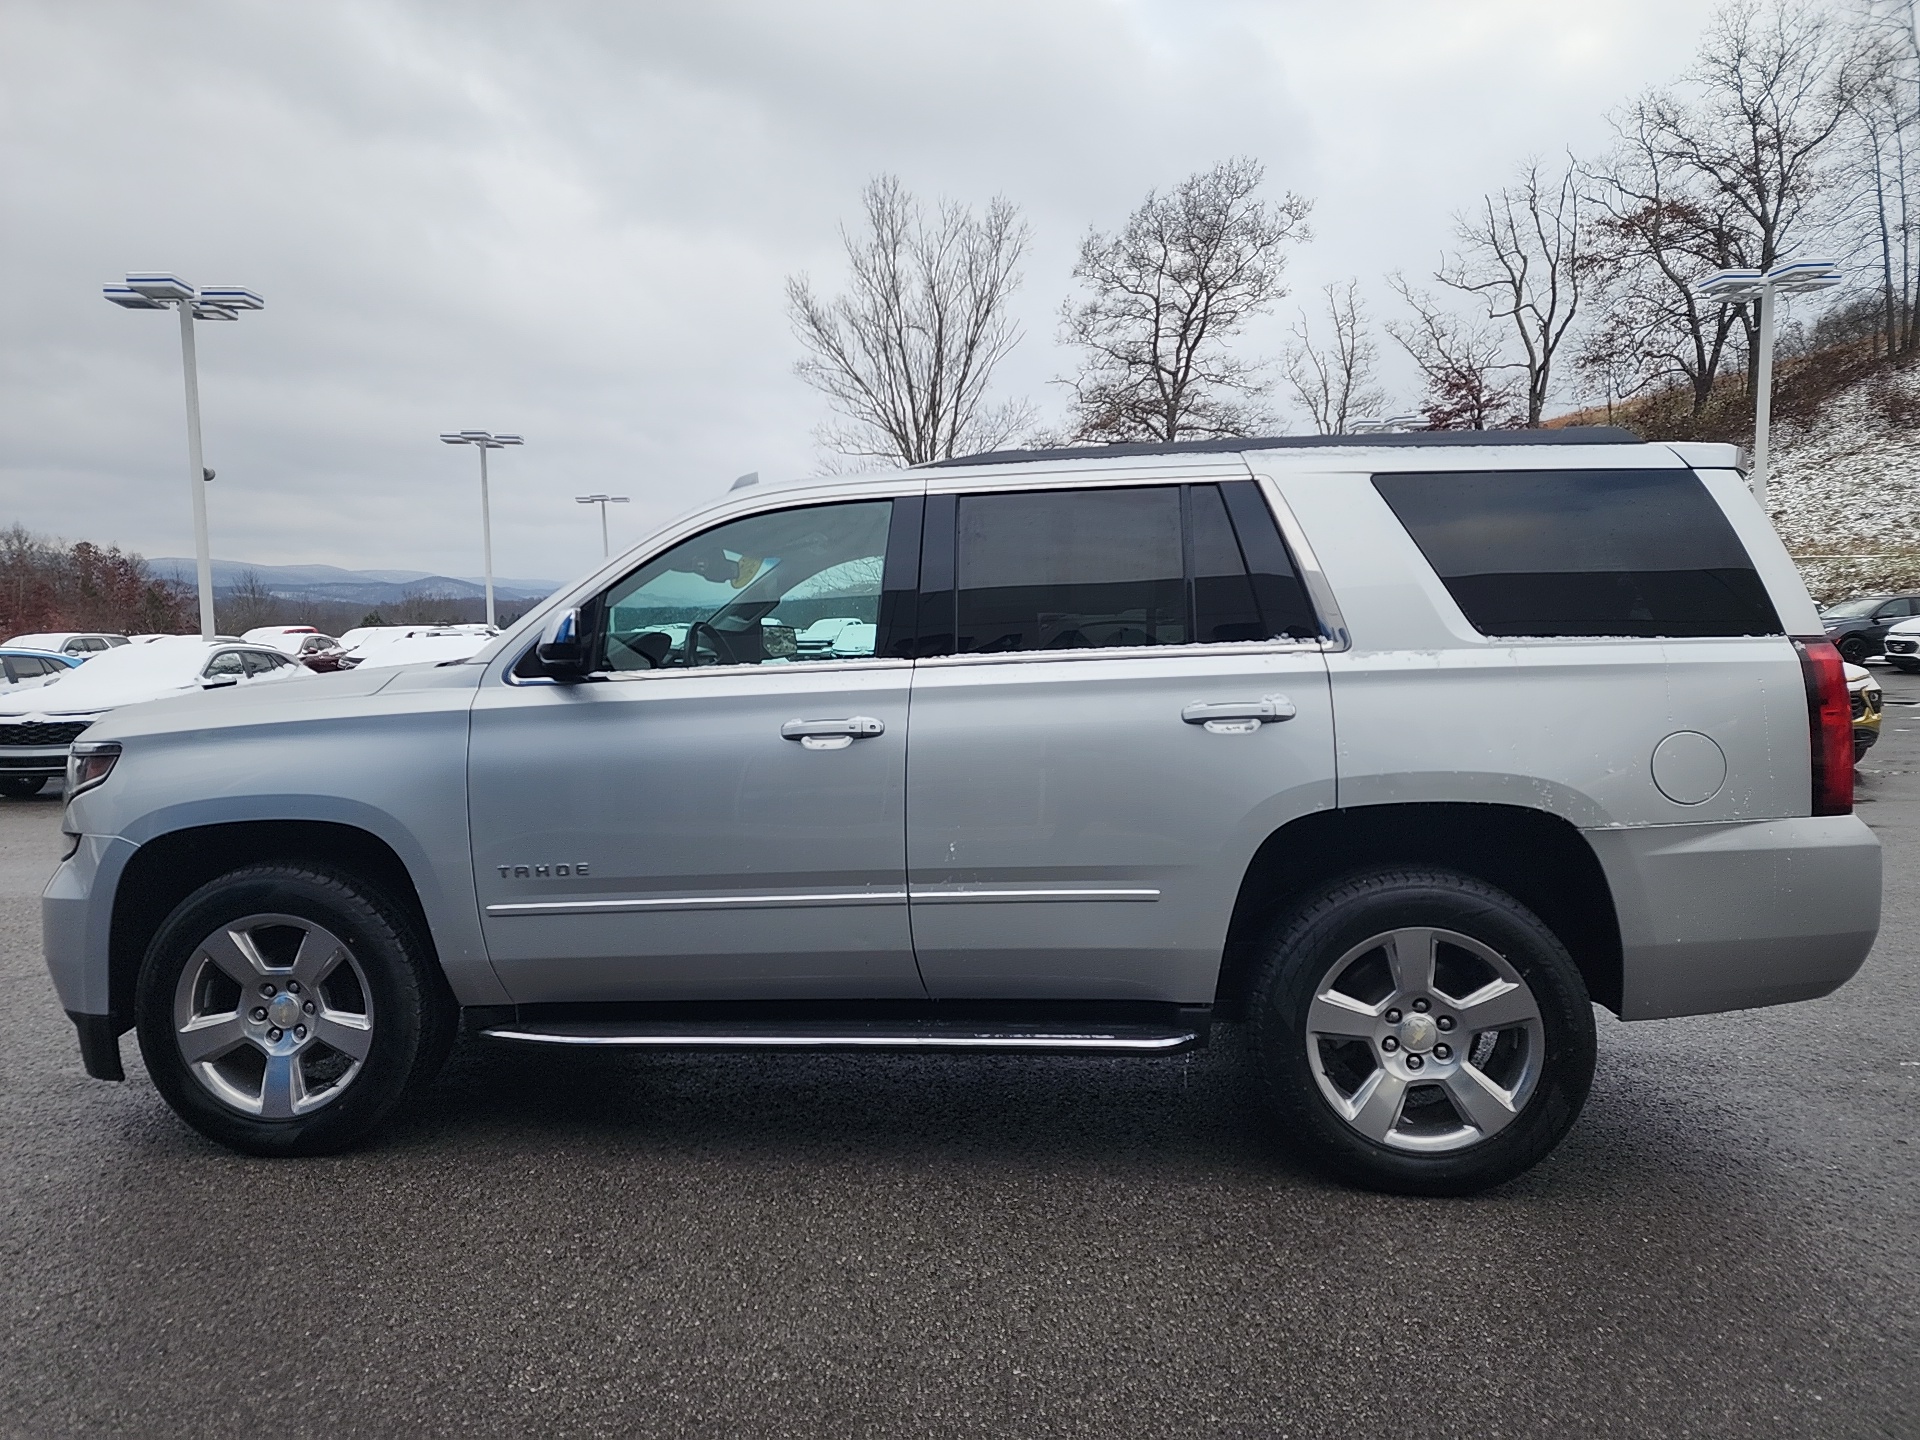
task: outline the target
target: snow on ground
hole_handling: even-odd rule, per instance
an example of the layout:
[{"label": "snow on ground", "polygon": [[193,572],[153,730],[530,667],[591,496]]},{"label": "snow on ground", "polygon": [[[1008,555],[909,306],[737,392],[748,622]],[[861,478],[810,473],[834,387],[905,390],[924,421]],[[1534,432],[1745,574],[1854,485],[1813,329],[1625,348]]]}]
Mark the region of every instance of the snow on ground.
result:
[{"label": "snow on ground", "polygon": [[1920,429],[1899,425],[1888,412],[1920,410],[1920,368],[1876,374],[1838,394],[1811,426],[1774,425],[1768,505],[1775,525],[1800,563],[1810,589],[1821,603],[1880,590],[1920,590]]}]

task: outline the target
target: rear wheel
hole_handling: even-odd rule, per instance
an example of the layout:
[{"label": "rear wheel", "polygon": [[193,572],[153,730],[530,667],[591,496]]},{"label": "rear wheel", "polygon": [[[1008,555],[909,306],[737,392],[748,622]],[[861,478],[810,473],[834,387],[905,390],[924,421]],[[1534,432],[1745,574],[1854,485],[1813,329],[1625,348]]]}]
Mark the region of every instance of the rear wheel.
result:
[{"label": "rear wheel", "polygon": [[1251,1008],[1253,1037],[1274,1103],[1290,1130],[1336,1173],[1371,1188],[1410,1194],[1467,1194],[1501,1183],[1527,1170],[1556,1146],[1578,1116],[1589,1090],[1595,1058],[1594,1021],[1584,982],[1563,946],[1539,919],[1510,896],[1476,879],[1446,871],[1382,870],[1341,880],[1278,924],[1269,937]]},{"label": "rear wheel", "polygon": [[45,786],[49,777],[41,776],[9,776],[0,778],[0,797],[16,799],[29,798],[41,792]]},{"label": "rear wheel", "polygon": [[452,1037],[456,1014],[434,962],[399,908],[354,877],[294,866],[262,864],[212,880],[181,903],[158,931],[143,963],[136,1000],[139,1041],[147,1069],[175,1112],[208,1137],[249,1154],[324,1154],[350,1146],[379,1125],[409,1092],[432,1077]]}]

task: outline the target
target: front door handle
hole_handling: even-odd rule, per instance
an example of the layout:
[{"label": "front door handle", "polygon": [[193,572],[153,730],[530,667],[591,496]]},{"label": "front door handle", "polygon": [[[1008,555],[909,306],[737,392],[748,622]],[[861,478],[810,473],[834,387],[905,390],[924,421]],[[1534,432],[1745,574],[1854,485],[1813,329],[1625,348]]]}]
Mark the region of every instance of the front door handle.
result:
[{"label": "front door handle", "polygon": [[798,741],[804,748],[816,750],[846,749],[855,739],[870,738],[884,733],[885,725],[879,718],[868,716],[854,716],[840,719],[792,720],[781,725],[781,734],[784,739]]},{"label": "front door handle", "polygon": [[1197,702],[1184,707],[1181,718],[1187,723],[1202,726],[1211,733],[1232,734],[1254,733],[1264,724],[1277,723],[1294,718],[1298,711],[1286,696],[1273,695],[1250,701],[1216,702]]}]

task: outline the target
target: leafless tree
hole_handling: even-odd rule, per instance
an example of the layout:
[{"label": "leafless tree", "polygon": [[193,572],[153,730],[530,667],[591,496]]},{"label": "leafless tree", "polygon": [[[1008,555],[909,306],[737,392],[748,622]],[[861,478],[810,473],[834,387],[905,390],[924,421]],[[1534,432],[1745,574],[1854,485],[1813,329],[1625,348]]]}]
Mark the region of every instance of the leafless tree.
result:
[{"label": "leafless tree", "polygon": [[1485,196],[1475,211],[1455,217],[1460,252],[1444,261],[1434,278],[1442,285],[1472,297],[1485,306],[1487,316],[1513,337],[1525,371],[1524,424],[1538,428],[1553,386],[1557,359],[1579,309],[1581,287],[1588,266],[1578,170],[1570,159],[1557,173],[1543,175],[1538,160],[1527,163],[1515,184]]},{"label": "leafless tree", "polygon": [[1416,288],[1397,272],[1388,282],[1413,313],[1412,322],[1388,322],[1387,329],[1418,367],[1427,384],[1421,407],[1431,429],[1500,429],[1518,418],[1516,403],[1520,367],[1504,358],[1504,336],[1490,320],[1455,314],[1429,293]]},{"label": "leafless tree", "polygon": [[1080,440],[1172,440],[1248,434],[1270,419],[1257,402],[1269,387],[1265,367],[1233,352],[1230,344],[1246,321],[1286,294],[1281,282],[1286,242],[1306,238],[1311,202],[1291,193],[1271,204],[1256,198],[1265,173],[1258,161],[1240,157],[1191,176],[1166,194],[1151,192],[1117,234],[1087,233],[1073,275],[1091,294],[1062,308],[1062,339],[1085,352],[1074,386],[1072,433]]},{"label": "leafless tree", "polygon": [[[1716,16],[1688,79],[1693,99],[1658,92],[1647,99],[1650,134],[1662,163],[1681,174],[1708,207],[1722,206],[1737,223],[1743,262],[1764,271],[1779,263],[1815,217],[1835,136],[1845,121],[1860,75],[1853,57],[1853,40],[1829,10],[1808,0],[1736,0]],[[1738,308],[1750,355],[1757,335],[1757,306]],[[1758,380],[1749,365],[1749,389]]]},{"label": "leafless tree", "polygon": [[1322,434],[1349,434],[1351,422],[1384,409],[1384,395],[1374,384],[1378,353],[1358,291],[1357,279],[1324,286],[1325,313],[1331,337],[1316,344],[1311,321],[1303,308],[1292,330],[1295,340],[1285,355],[1284,372],[1289,388],[1308,413],[1316,430]]},{"label": "leafless tree", "polygon": [[807,354],[795,372],[825,395],[839,419],[818,432],[824,446],[847,456],[890,463],[914,464],[997,447],[1030,421],[1031,408],[1021,402],[990,404],[989,391],[995,369],[1021,337],[1008,309],[1030,230],[1010,201],[996,197],[980,217],[958,204],[943,203],[931,219],[896,177],[882,175],[865,188],[866,232],[860,236],[841,230],[852,278],[849,292],[829,300],[816,294],[805,274],[787,278],[790,321]]},{"label": "leafless tree", "polygon": [[1599,320],[1588,328],[1577,359],[1582,370],[1605,381],[1609,398],[1623,398],[1651,388],[1684,383],[1695,415],[1705,409],[1739,319],[1736,311],[1701,301],[1691,286],[1710,272],[1744,263],[1743,233],[1736,212],[1726,198],[1703,194],[1694,178],[1669,159],[1661,145],[1655,106],[1644,97],[1613,118],[1618,141],[1611,155],[1586,174],[1591,216],[1589,286]]},{"label": "leafless tree", "polygon": [[1839,178],[1846,192],[1841,229],[1852,232],[1879,271],[1882,343],[1888,359],[1910,354],[1920,347],[1920,324],[1916,324],[1916,309],[1920,307],[1920,254],[1915,253],[1916,228],[1920,228],[1920,51],[1914,0],[1863,0],[1856,13],[1860,42],[1856,57],[1858,83],[1847,97],[1850,126]]}]

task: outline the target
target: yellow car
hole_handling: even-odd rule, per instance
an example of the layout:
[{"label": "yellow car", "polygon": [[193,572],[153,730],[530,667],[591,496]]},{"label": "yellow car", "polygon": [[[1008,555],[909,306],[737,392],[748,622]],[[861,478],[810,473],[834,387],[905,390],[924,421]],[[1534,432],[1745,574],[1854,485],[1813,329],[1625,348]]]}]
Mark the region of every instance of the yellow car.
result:
[{"label": "yellow car", "polygon": [[1873,675],[1864,667],[1848,663],[1844,667],[1850,699],[1855,763],[1859,762],[1879,737],[1882,718],[1883,692]]}]

